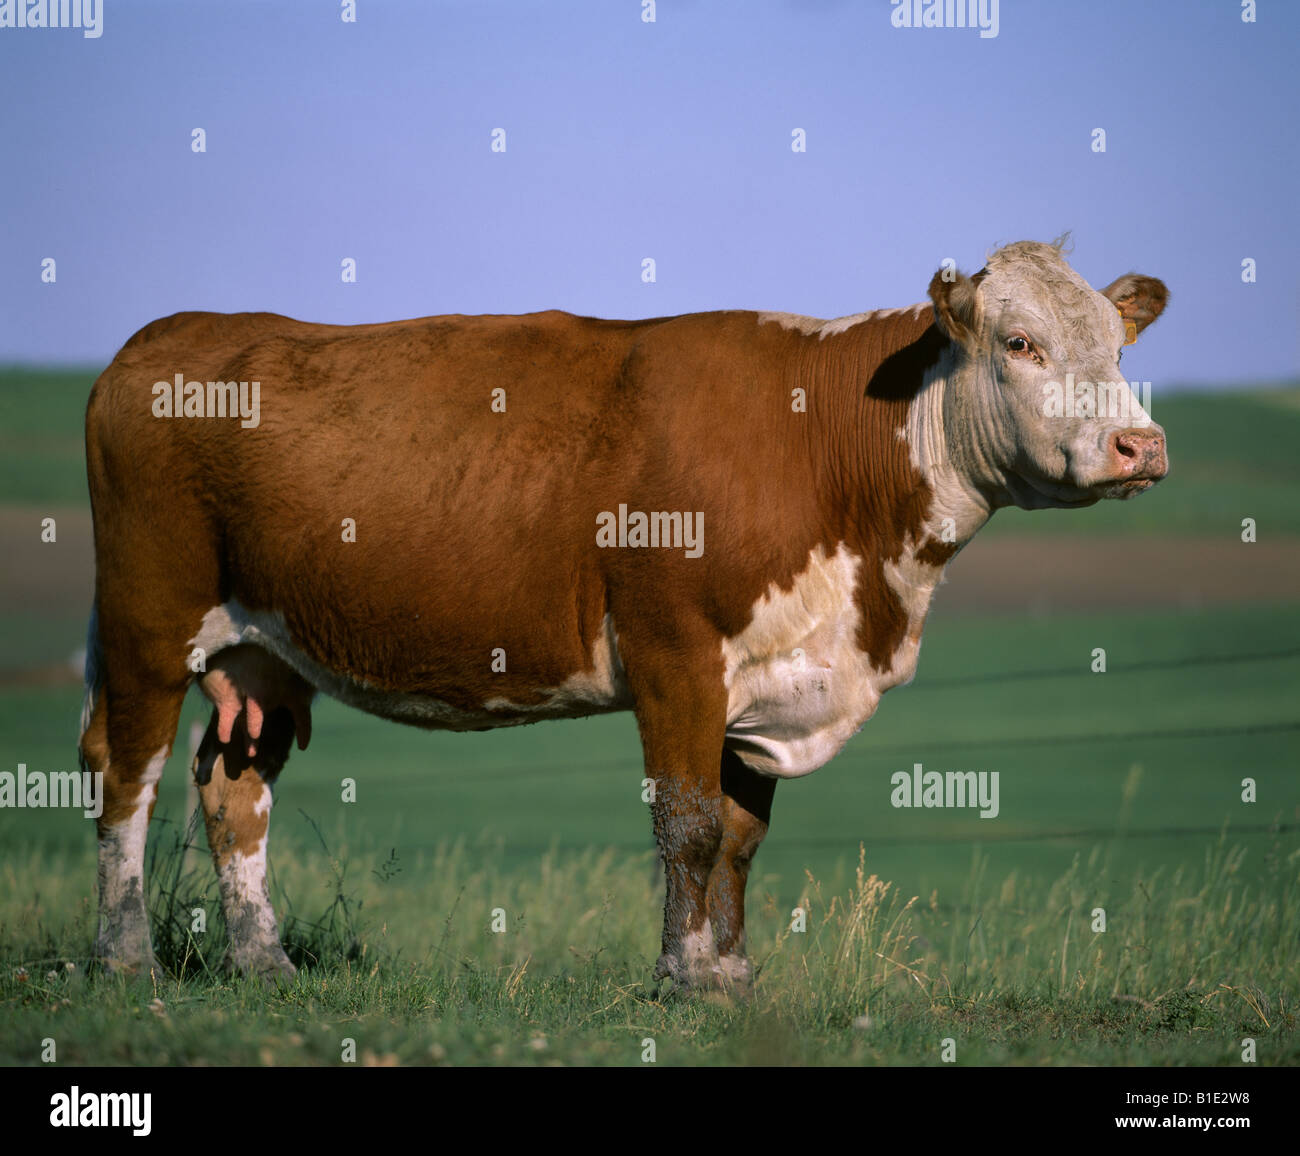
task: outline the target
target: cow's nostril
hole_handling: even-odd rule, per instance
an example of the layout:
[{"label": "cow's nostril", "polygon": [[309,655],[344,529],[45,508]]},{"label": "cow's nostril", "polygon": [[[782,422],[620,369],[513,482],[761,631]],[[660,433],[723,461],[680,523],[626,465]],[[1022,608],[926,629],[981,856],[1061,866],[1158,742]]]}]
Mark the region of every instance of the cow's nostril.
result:
[{"label": "cow's nostril", "polygon": [[1115,432],[1110,440],[1112,468],[1116,476],[1127,479],[1157,480],[1165,475],[1168,469],[1165,451],[1165,440],[1163,430],[1156,429],[1130,428]]},{"label": "cow's nostril", "polygon": [[1115,453],[1124,458],[1139,459],[1145,448],[1145,443],[1139,434],[1131,433],[1117,433],[1112,444],[1115,448]]}]

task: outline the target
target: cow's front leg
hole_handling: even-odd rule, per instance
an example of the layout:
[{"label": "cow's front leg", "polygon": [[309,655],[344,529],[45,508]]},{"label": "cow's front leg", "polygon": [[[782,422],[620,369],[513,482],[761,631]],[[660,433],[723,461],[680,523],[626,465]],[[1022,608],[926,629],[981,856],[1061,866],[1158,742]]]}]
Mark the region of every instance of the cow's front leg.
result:
[{"label": "cow's front leg", "polygon": [[722,815],[722,837],[708,882],[707,895],[708,918],[717,954],[717,974],[722,988],[745,994],[752,986],[752,967],[745,952],[745,892],[751,861],[768,829],[776,780],[751,771],[732,751],[723,751],[721,769]]},{"label": "cow's front leg", "polygon": [[294,726],[287,713],[272,715],[261,736],[256,759],[245,755],[250,742],[242,718],[234,724],[230,743],[220,743],[218,736],[219,713],[215,711],[196,757],[194,768],[230,943],[224,966],[229,970],[273,982],[292,978],[297,971],[280,944],[278,928],[266,883],[267,841],[272,796],[270,784],[286,758]]},{"label": "cow's front leg", "polygon": [[662,950],[655,972],[655,979],[671,978],[680,990],[716,985],[718,961],[707,901],[708,884],[723,836],[723,798],[720,783],[720,764],[725,725],[726,695],[719,668],[716,685],[710,689],[686,683],[679,667],[655,677],[640,676],[637,688],[637,716],[645,758],[646,776],[653,784],[652,814],[654,830],[664,869],[666,890]]},{"label": "cow's front leg", "polygon": [[664,867],[666,889],[662,949],[654,974],[656,979],[670,978],[682,991],[718,986],[718,956],[707,905],[708,879],[720,845],[722,828],[720,820],[721,797],[709,784],[686,776],[667,774],[659,763],[659,775],[647,774],[656,781],[656,798],[653,808],[655,834]]}]

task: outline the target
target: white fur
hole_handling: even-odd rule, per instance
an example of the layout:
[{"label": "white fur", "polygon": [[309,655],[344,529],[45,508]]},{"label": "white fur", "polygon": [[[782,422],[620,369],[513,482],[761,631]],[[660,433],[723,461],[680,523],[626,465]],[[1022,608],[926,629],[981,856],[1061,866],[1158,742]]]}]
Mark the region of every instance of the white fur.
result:
[{"label": "white fur", "polygon": [[272,806],[272,792],[269,786],[264,783],[261,794],[253,809],[254,815],[260,818],[269,814]]},{"label": "white fur", "polygon": [[244,938],[240,948],[252,945],[279,945],[279,931],[266,885],[267,839],[265,834],[253,854],[233,853],[217,871],[223,906],[229,922],[235,915],[246,916],[252,912],[256,931],[240,924]]},{"label": "white fur", "polygon": [[90,725],[102,678],[102,655],[98,632],[97,604],[92,604],[87,634],[86,655],[84,669],[84,687],[83,704],[80,722],[80,735],[84,736]]},{"label": "white fur", "polygon": [[100,927],[101,934],[105,933],[108,913],[117,911],[133,892],[143,893],[143,870],[149,820],[149,809],[156,797],[157,787],[169,751],[165,745],[147,764],[139,779],[140,789],[135,808],[126,820],[102,831],[99,839]]},{"label": "white fur", "polygon": [[910,312],[917,318],[933,307],[927,302],[906,307],[882,309],[830,319],[824,319],[787,312],[765,311],[758,314],[758,324],[775,323],[787,329],[792,329],[807,335],[817,334],[820,340],[841,333],[865,321],[885,319]]},{"label": "white fur", "polygon": [[886,566],[886,578],[908,611],[910,628],[886,672],[875,668],[857,643],[860,614],[855,595],[862,560],[842,545],[829,558],[819,545],[788,593],[773,583],[755,605],[752,620],[743,632],[722,642],[728,700],[726,742],[753,770],[783,778],[803,776],[826,764],[873,713],[883,692],[911,678],[916,668],[921,625],[942,571],[905,554],[898,564]]},{"label": "white fur", "polygon": [[[1071,269],[1055,246],[1020,241],[990,254],[979,290],[979,335],[991,358],[973,361],[961,380],[953,384],[950,428],[955,434],[976,429],[988,444],[964,446],[968,477],[980,472],[989,483],[1009,485],[1017,504],[1033,508],[1097,498],[1090,490],[1116,482],[1117,467],[1111,441],[1118,432],[1133,427],[1149,428],[1150,416],[1138,402],[1121,371],[1118,356],[1126,328],[1114,304]],[[1109,383],[1119,391],[1123,413],[1090,416],[1074,411],[1049,415],[1044,393],[1052,382],[1061,387],[1071,374],[1076,382]],[[1023,329],[1045,360],[1003,358],[1006,335]]]},{"label": "white fur", "polygon": [[682,942],[682,965],[688,972],[697,971],[704,967],[712,969],[715,952],[715,943],[710,921],[706,918],[699,931],[688,932]]}]

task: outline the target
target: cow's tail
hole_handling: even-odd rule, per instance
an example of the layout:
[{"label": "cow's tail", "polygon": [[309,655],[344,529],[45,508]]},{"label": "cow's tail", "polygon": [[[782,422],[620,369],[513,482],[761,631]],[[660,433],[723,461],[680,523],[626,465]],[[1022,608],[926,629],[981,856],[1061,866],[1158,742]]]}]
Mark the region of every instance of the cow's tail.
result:
[{"label": "cow's tail", "polygon": [[[102,691],[104,676],[103,656],[98,627],[97,601],[92,606],[88,628],[84,669],[84,690],[80,729],[80,738],[83,739],[90,726],[99,695]],[[84,753],[81,753],[79,741],[79,755],[83,771],[89,769],[86,765]]]}]

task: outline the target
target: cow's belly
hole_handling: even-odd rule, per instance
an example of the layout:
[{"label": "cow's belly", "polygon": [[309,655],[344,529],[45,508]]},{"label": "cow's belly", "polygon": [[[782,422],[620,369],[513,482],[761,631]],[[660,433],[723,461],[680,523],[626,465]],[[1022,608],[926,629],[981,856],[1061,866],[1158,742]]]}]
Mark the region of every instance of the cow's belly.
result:
[{"label": "cow's belly", "polygon": [[461,707],[430,696],[373,686],[324,666],[293,643],[280,614],[249,610],[233,600],[208,611],[191,646],[203,648],[209,657],[226,648],[242,644],[261,647],[291,668],[316,690],[353,707],[386,719],[437,729],[478,730],[520,725],[550,719],[573,718],[630,708],[631,704],[611,622],[607,619],[594,649],[591,669],[575,673],[558,686],[543,690],[540,703],[517,704],[504,697],[488,697],[479,709]]}]

